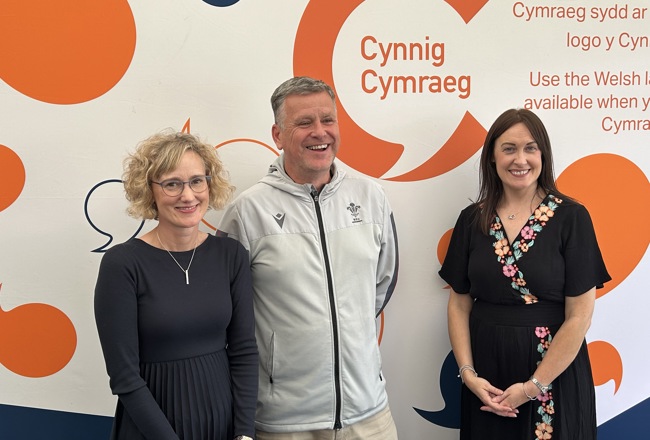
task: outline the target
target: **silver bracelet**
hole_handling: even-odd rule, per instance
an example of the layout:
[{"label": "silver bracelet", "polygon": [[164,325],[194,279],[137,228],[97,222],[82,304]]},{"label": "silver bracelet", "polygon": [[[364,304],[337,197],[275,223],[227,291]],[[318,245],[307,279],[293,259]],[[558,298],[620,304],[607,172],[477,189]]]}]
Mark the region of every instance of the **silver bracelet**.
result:
[{"label": "silver bracelet", "polygon": [[466,370],[468,370],[474,373],[475,377],[478,377],[478,375],[473,366],[467,364],[460,367],[458,376],[461,380],[462,383],[464,383],[463,376],[462,378],[462,373]]},{"label": "silver bracelet", "polygon": [[537,396],[531,396],[526,392],[524,383],[522,381],[522,388],[524,393],[529,400],[532,401],[537,399]]}]

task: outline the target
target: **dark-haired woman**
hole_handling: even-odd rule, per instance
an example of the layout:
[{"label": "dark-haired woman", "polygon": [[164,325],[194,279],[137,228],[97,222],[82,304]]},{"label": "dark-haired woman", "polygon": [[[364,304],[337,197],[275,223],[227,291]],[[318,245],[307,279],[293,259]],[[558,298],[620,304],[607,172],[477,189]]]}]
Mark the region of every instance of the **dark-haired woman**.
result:
[{"label": "dark-haired woman", "polygon": [[462,381],[461,439],[478,439],[521,440],[525,439],[580,440],[596,439],[595,392],[585,339],[595,304],[595,291],[610,279],[601,256],[591,219],[585,207],[557,190],[554,180],[552,154],[548,134],[542,122],[534,113],[523,109],[511,109],[500,115],[489,130],[483,148],[480,163],[480,187],[478,200],[462,211],[457,221],[445,260],[439,274],[451,287],[448,308],[449,336]]}]

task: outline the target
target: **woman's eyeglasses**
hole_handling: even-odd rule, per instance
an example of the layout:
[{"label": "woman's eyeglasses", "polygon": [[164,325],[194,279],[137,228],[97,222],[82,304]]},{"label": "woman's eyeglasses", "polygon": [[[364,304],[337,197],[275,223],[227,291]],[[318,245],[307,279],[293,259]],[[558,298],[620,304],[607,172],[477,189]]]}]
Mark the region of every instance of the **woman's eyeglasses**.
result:
[{"label": "woman's eyeglasses", "polygon": [[151,183],[158,184],[167,196],[179,196],[183,191],[186,184],[190,187],[193,192],[198,193],[204,192],[208,188],[208,184],[212,176],[197,176],[188,181],[183,181],[176,179],[170,179],[159,182],[151,181]]}]

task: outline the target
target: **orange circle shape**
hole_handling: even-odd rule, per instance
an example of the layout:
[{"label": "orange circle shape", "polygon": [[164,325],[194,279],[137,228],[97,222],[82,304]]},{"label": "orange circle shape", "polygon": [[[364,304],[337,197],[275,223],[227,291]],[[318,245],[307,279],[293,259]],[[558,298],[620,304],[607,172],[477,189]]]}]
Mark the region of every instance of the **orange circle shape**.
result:
[{"label": "orange circle shape", "polygon": [[4,0],[0,17],[0,53],[3,59],[0,65],[0,78],[17,91],[37,100],[54,104],[75,104],[95,99],[110,90],[123,76],[130,64],[135,50],[136,33],[134,19],[127,0],[97,0],[93,1],[79,0]]},{"label": "orange circle shape", "polygon": [[24,188],[25,180],[25,169],[19,156],[12,150],[5,146],[0,144],[0,187],[3,189],[0,192],[0,211],[2,211],[12,204],[19,196]]},{"label": "orange circle shape", "polygon": [[38,303],[32,303],[19,306],[7,312],[0,309],[0,364],[17,374],[28,377],[44,377],[60,371],[71,359],[76,349],[77,340],[75,328],[69,318],[57,308],[46,304]]},{"label": "orange circle shape", "polygon": [[[633,271],[643,257],[650,242],[650,230],[638,222],[650,217],[650,184],[646,175],[632,162],[621,156],[613,154],[594,154],[580,159],[569,166],[557,179],[558,188],[564,193],[585,205],[590,212],[602,254],[608,271],[612,278],[610,282],[605,283],[604,288],[597,290],[597,297],[601,297],[615,288]],[[633,215],[620,215],[621,207],[629,208]],[[622,234],[629,234],[625,238]]]}]

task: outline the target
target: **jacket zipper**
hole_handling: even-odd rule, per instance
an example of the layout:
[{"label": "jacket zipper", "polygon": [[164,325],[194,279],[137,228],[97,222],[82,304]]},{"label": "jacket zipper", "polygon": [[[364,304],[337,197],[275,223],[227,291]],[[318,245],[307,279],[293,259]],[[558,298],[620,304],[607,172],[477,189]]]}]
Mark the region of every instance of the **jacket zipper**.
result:
[{"label": "jacket zipper", "polygon": [[340,380],[339,338],[338,334],[339,332],[337,316],[335,308],[335,302],[331,270],[327,248],[322,215],[320,207],[318,194],[313,190],[312,195],[315,204],[315,208],[318,222],[322,249],[324,258],[327,277],[329,298],[331,306],[334,347],[334,374],[336,398],[336,416],[334,425],[334,429],[338,430],[342,428],[341,421],[341,387]]}]

